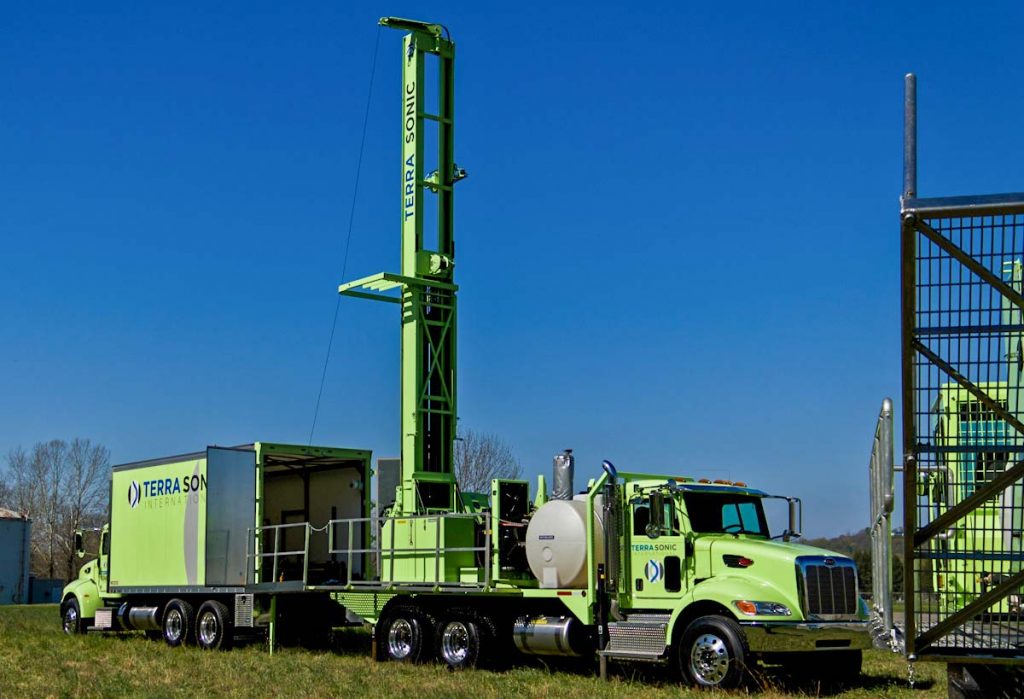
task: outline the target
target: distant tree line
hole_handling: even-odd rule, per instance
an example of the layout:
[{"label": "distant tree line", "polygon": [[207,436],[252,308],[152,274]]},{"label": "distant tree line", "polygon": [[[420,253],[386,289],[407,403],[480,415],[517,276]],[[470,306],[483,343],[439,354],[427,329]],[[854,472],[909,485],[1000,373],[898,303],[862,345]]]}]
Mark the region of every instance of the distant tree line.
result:
[{"label": "distant tree line", "polygon": [[58,440],[37,443],[28,452],[19,446],[6,455],[4,471],[0,471],[0,506],[29,516],[32,521],[31,532],[30,573],[38,577],[71,579],[76,576],[82,561],[75,555],[74,534],[75,529],[101,526],[106,517],[110,470],[110,457],[108,448],[77,437],[69,442]]},{"label": "distant tree line", "polygon": [[[848,555],[854,560],[858,568],[858,578],[860,593],[872,593],[873,573],[871,558],[871,547],[870,528],[829,538],[806,539],[803,543]],[[901,529],[893,532],[893,555],[892,588],[895,594],[901,595],[904,576],[904,567],[901,554],[902,542]]]}]

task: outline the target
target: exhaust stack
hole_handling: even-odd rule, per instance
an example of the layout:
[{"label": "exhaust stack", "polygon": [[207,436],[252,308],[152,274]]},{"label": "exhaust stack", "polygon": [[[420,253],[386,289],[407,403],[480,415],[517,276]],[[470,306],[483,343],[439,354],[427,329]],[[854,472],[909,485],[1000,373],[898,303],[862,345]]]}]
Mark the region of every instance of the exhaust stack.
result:
[{"label": "exhaust stack", "polygon": [[574,487],[574,466],[575,460],[571,449],[567,449],[555,456],[553,462],[552,500],[568,500],[572,499]]}]

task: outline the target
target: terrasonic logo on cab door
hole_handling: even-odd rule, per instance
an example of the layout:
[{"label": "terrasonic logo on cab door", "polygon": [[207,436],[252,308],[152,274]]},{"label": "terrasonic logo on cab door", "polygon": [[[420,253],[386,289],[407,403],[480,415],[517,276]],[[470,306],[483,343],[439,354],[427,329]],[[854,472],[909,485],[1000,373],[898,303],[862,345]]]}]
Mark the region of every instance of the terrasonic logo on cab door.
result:
[{"label": "terrasonic logo on cab door", "polygon": [[642,543],[638,544],[633,544],[631,549],[635,552],[673,551],[676,551],[678,547],[678,543],[659,543],[657,544]]}]

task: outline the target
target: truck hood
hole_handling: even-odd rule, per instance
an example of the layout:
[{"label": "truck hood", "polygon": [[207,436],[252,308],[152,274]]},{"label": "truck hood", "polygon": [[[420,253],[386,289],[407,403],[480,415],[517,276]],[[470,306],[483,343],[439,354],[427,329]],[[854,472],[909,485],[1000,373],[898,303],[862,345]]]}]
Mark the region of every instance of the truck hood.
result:
[{"label": "truck hood", "polygon": [[695,552],[698,558],[706,558],[709,574],[714,574],[724,567],[731,570],[723,561],[724,555],[734,555],[748,558],[754,561],[755,566],[761,560],[794,564],[798,556],[827,556],[836,558],[849,559],[849,556],[824,549],[793,542],[787,542],[727,534],[721,535],[704,535],[696,541]]},{"label": "truck hood", "polygon": [[797,585],[796,559],[802,556],[825,556],[841,560],[849,560],[848,556],[823,549],[792,542],[775,541],[725,534],[700,536],[695,543],[695,566],[694,575],[698,584],[721,585],[726,579],[730,579],[730,586],[738,589],[747,589],[748,599],[781,602],[790,607],[797,616],[801,607]]}]

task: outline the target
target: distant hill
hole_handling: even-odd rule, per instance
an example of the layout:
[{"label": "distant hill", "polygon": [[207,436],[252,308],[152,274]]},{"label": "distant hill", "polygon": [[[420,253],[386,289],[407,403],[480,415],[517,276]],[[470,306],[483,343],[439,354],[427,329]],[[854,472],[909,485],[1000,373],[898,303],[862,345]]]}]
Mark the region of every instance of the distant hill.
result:
[{"label": "distant hill", "polygon": [[852,556],[858,552],[870,553],[870,537],[867,529],[856,532],[844,534],[830,538],[800,539],[800,542],[808,545],[822,548]]},{"label": "distant hill", "polygon": [[[857,532],[844,534],[829,538],[805,538],[799,539],[800,543],[830,550],[852,556],[857,553],[870,555],[871,541],[868,528]],[[893,534],[893,554],[902,558],[903,537],[901,530],[896,529]]]},{"label": "distant hill", "polygon": [[[869,592],[871,588],[871,542],[868,528],[860,531],[829,538],[822,538],[800,539],[800,543],[825,549],[849,556],[857,563],[859,576],[859,586],[862,592]],[[898,529],[894,532],[892,542],[893,564],[893,587],[897,590],[901,590],[903,583],[903,562],[902,558],[903,544],[902,530]]]}]

